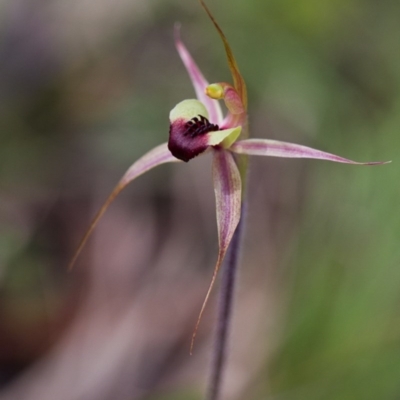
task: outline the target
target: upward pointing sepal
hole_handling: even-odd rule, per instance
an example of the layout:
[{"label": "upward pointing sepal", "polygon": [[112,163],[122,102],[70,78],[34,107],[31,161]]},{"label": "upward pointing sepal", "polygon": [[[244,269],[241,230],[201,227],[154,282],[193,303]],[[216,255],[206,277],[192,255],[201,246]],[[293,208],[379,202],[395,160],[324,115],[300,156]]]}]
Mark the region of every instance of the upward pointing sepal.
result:
[{"label": "upward pointing sepal", "polygon": [[202,6],[208,15],[215,27],[219,34],[224,46],[228,62],[229,68],[231,72],[235,88],[241,99],[243,106],[246,111],[247,108],[247,91],[245,82],[240,72],[236,61],[231,48],[229,44],[225,35],[219,25],[216,21],[211,12],[203,0],[199,0]]}]

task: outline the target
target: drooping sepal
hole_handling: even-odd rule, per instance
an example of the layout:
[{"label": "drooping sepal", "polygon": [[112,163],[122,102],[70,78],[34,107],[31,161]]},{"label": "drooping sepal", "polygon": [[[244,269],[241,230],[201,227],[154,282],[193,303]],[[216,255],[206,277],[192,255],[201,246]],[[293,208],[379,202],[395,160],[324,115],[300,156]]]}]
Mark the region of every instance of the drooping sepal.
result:
[{"label": "drooping sepal", "polygon": [[77,259],[95,228],[107,209],[124,188],[130,184],[133,180],[153,168],[159,165],[170,162],[178,162],[180,161],[171,154],[167,147],[167,142],[154,148],[136,161],[130,167],[125,173],[93,219],[90,225],[80,243],[68,267],[70,270],[75,264]]},{"label": "drooping sepal", "polygon": [[242,185],[239,171],[232,154],[229,151],[217,150],[214,152],[213,173],[213,179],[216,202],[216,207],[219,248],[218,257],[210,284],[200,312],[192,339],[191,350],[192,351],[194,341],[199,324],[217,276],[220,267],[224,259],[229,246],[240,219],[241,213],[241,197]]}]

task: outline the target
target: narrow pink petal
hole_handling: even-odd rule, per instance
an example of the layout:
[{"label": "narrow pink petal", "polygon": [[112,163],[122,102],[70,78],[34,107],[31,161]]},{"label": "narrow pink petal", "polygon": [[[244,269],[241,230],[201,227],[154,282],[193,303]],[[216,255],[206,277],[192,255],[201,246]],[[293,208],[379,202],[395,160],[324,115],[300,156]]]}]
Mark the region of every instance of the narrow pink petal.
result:
[{"label": "narrow pink petal", "polygon": [[128,184],[141,175],[151,169],[161,164],[169,162],[176,162],[180,161],[173,156],[168,149],[167,143],[165,143],[156,147],[143,156],[133,164],[131,166],[126,172],[100,209],[92,221],[77,249],[69,265],[69,269],[72,268],[85,245],[97,224],[109,206],[118,195]]},{"label": "narrow pink petal", "polygon": [[235,142],[230,148],[231,151],[239,154],[254,155],[291,158],[308,158],[325,160],[343,163],[363,165],[374,165],[385,164],[388,162],[369,162],[363,163],[357,162],[329,153],[318,150],[305,146],[286,142],[264,139],[248,139]]},{"label": "narrow pink petal", "polygon": [[208,97],[205,93],[205,89],[209,84],[194,61],[190,54],[184,45],[180,38],[180,27],[177,23],[175,26],[175,44],[178,52],[193,84],[198,100],[202,102],[206,107],[209,113],[209,118],[212,123],[221,124],[223,117],[221,108],[219,102]]},{"label": "narrow pink petal", "polygon": [[227,250],[240,219],[241,209],[241,181],[240,174],[232,154],[224,150],[217,150],[214,152],[213,173],[213,178],[216,201],[216,209],[218,230],[219,246],[219,250],[218,257],[210,284],[200,312],[192,338],[191,351],[192,351],[194,341],[200,321],[212,289],[215,282],[218,271],[226,254]]},{"label": "narrow pink petal", "polygon": [[130,182],[146,172],[151,169],[155,167],[164,163],[171,162],[181,162],[172,155],[168,148],[168,143],[164,143],[156,147],[151,150],[135,162],[131,166],[126,172],[120,180],[119,185],[122,186],[122,189],[126,187]]}]

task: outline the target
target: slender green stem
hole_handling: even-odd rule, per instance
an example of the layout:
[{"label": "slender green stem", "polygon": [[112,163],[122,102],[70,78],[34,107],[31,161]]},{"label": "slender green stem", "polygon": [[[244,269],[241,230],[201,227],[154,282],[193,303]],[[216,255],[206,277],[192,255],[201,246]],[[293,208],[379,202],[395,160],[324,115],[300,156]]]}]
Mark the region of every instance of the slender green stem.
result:
[{"label": "slender green stem", "polygon": [[208,400],[219,400],[223,381],[224,368],[226,364],[228,351],[228,341],[229,331],[231,324],[234,301],[234,295],[242,240],[243,222],[245,218],[245,208],[243,202],[242,207],[242,215],[240,221],[232,239],[228,252],[228,254],[222,267],[221,282],[216,331],[216,338],[214,347],[210,381],[206,398]]}]

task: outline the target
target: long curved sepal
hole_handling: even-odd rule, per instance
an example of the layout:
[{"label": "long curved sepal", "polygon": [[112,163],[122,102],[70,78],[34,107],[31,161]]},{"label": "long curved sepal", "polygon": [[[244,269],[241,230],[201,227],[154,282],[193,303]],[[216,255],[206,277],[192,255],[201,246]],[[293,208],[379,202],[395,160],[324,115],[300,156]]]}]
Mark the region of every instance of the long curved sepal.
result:
[{"label": "long curved sepal", "polygon": [[109,206],[119,194],[128,184],[141,175],[153,168],[164,163],[171,162],[177,162],[181,161],[174,157],[168,149],[167,142],[154,148],[135,162],[126,172],[93,219],[78,247],[68,267],[69,270],[71,270],[89,238],[97,224]]},{"label": "long curved sepal", "polygon": [[213,172],[213,179],[216,202],[217,223],[218,229],[219,247],[218,258],[214,270],[211,282],[202,305],[193,334],[190,350],[190,355],[192,353],[195,337],[204,311],[214,284],[220,267],[223,261],[233,235],[239,222],[241,213],[241,190],[242,186],[241,181],[240,174],[232,154],[224,150],[218,149],[214,151]]},{"label": "long curved sepal", "polygon": [[389,163],[391,161],[383,162],[368,162],[362,163],[351,160],[329,153],[318,150],[305,146],[286,142],[264,139],[247,139],[233,143],[229,150],[235,153],[249,155],[270,156],[274,157],[295,158],[305,158],[326,160],[335,162],[360,165],[377,165]]},{"label": "long curved sepal", "polygon": [[234,86],[241,98],[245,109],[247,109],[247,91],[245,82],[240,72],[232,51],[230,46],[225,35],[209,9],[203,0],[199,0],[202,6],[208,15],[218,32],[223,42],[229,66],[232,76],[234,82]]},{"label": "long curved sepal", "polygon": [[175,42],[175,46],[186,69],[192,82],[198,100],[204,104],[207,108],[210,120],[214,123],[219,124],[222,122],[223,118],[222,110],[218,101],[207,96],[205,91],[209,84],[205,78],[180,38],[180,24],[175,24],[174,30]]}]

